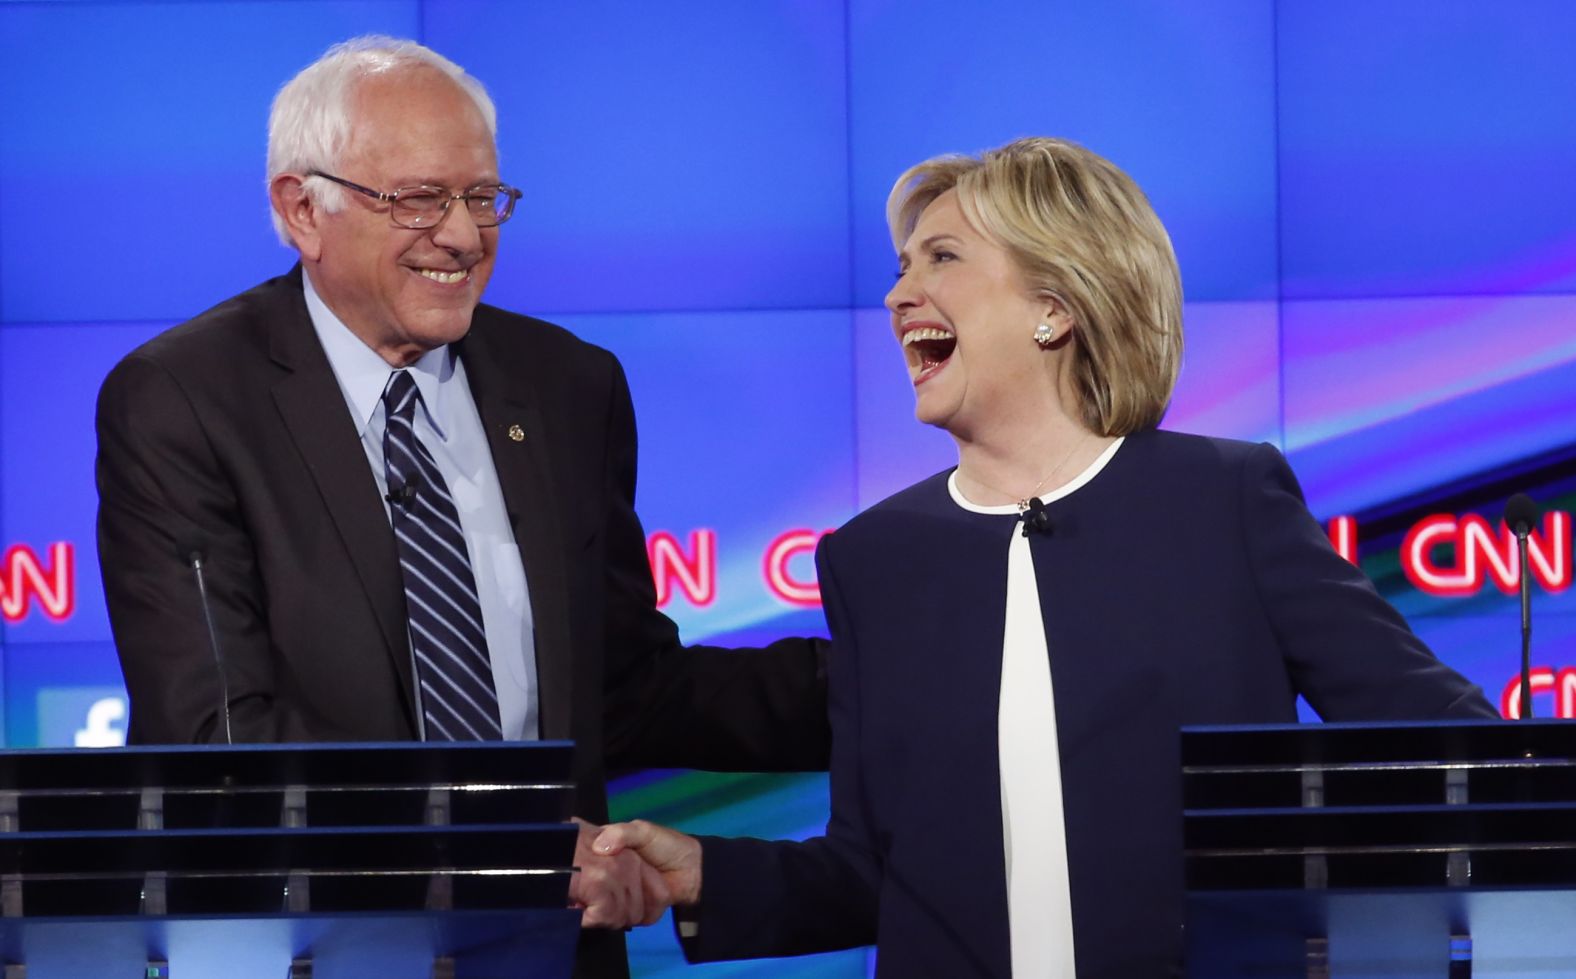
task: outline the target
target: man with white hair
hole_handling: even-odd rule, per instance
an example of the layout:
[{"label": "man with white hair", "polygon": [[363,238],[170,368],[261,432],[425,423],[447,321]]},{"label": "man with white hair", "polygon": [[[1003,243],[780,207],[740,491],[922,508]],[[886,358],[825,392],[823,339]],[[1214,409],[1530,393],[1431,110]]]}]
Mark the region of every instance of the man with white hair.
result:
[{"label": "man with white hair", "polygon": [[[674,624],[656,610],[641,526],[633,508],[636,453],[633,411],[617,359],[550,324],[481,304],[501,232],[521,193],[500,180],[495,145],[496,112],[483,87],[452,62],[412,42],[372,36],[337,45],[280,90],[269,122],[268,183],[276,229],[301,256],[297,267],[165,333],[128,355],[107,377],[98,404],[99,545],[110,616],[131,700],[132,742],[574,739],[580,815],[606,821],[605,771],[638,766],[755,770],[822,769],[828,752],[822,643],[792,639],[752,653],[681,645]],[[646,917],[640,864],[591,854],[583,832],[571,898],[586,906],[587,925]],[[582,937],[581,974],[625,973],[621,934],[593,930]],[[216,670],[190,561],[202,558],[224,670]]]}]

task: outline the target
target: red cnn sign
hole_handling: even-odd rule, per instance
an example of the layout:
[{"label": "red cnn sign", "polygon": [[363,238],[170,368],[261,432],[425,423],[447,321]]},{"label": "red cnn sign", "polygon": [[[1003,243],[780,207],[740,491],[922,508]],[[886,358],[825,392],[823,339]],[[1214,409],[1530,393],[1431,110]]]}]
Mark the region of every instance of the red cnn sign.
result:
[{"label": "red cnn sign", "polygon": [[24,620],[35,602],[46,618],[58,622],[66,620],[74,613],[76,600],[74,546],[66,542],[56,542],[48,547],[49,561],[44,562],[36,551],[25,545],[14,545],[8,548],[0,559],[0,620],[13,624]]},{"label": "red cnn sign", "polygon": [[[687,546],[670,531],[658,531],[648,535],[647,551],[655,586],[658,607],[665,607],[680,593],[692,605],[704,608],[717,598],[717,533],[711,529],[700,529],[689,532]],[[800,607],[819,607],[821,603],[819,588],[814,576],[800,577],[791,570],[790,562],[796,557],[813,553],[820,538],[829,532],[798,528],[785,531],[768,543],[762,556],[761,575],[767,591],[782,603]]]},{"label": "red cnn sign", "polygon": [[[1561,718],[1576,718],[1576,667],[1566,666],[1557,671],[1549,667],[1534,667],[1529,672],[1531,693],[1535,696],[1542,693],[1552,693],[1554,697],[1553,716]],[[1500,705],[1501,714],[1506,718],[1518,719],[1522,716],[1521,701],[1521,678],[1519,673],[1508,681],[1502,693]]]},{"label": "red cnn sign", "polygon": [[710,605],[716,599],[716,531],[709,529],[698,529],[689,534],[690,547],[688,553],[674,535],[666,530],[650,534],[647,543],[648,558],[655,583],[657,607],[664,607],[671,601],[676,589],[682,592],[690,603],[698,607]]},{"label": "red cnn sign", "polygon": [[[1495,531],[1486,520],[1475,514],[1460,516],[1437,514],[1425,518],[1410,529],[1402,542],[1400,562],[1407,579],[1418,589],[1431,595],[1451,597],[1477,594],[1488,580],[1508,595],[1518,593],[1520,582],[1520,564],[1515,534],[1502,524]],[[1532,579],[1546,591],[1559,593],[1571,587],[1571,515],[1558,510],[1545,513],[1541,528],[1528,535],[1529,563]],[[1453,545],[1454,555],[1448,562],[1440,559],[1439,550],[1446,545]]]},{"label": "red cnn sign", "polygon": [[821,595],[817,581],[797,579],[789,570],[789,560],[799,554],[813,554],[821,537],[831,530],[819,532],[807,529],[795,529],[783,532],[769,544],[764,555],[762,571],[769,591],[782,602],[802,607],[821,607]]}]

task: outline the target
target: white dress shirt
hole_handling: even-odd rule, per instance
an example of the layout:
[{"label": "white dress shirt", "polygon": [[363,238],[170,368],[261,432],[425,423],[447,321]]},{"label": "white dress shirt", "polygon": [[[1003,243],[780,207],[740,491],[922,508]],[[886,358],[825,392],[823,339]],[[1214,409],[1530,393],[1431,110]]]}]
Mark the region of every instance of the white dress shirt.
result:
[{"label": "white dress shirt", "polygon": [[[448,487],[459,516],[475,580],[500,711],[504,739],[533,740],[539,736],[532,611],[524,571],[484,429],[462,364],[446,346],[428,352],[407,369],[421,394],[422,409],[414,417],[416,435],[431,454]],[[387,492],[383,446],[386,418],[381,399],[394,369],[344,325],[317,294],[309,274],[303,273],[305,297],[312,323],[344,395],[381,496]],[[386,513],[392,523],[391,503]]]},{"label": "white dress shirt", "polygon": [[[1015,526],[1007,554],[1007,588],[998,717],[998,747],[1012,975],[1017,979],[1072,979],[1076,976],[1068,863],[1056,717],[1047,640],[1029,538]],[[1122,444],[1120,437],[1072,481],[1040,498],[1043,503],[1060,499],[1080,489],[1104,468]],[[959,491],[956,470],[948,479],[948,491],[957,505],[971,512],[1019,516],[1017,505],[983,506],[972,503]]]}]

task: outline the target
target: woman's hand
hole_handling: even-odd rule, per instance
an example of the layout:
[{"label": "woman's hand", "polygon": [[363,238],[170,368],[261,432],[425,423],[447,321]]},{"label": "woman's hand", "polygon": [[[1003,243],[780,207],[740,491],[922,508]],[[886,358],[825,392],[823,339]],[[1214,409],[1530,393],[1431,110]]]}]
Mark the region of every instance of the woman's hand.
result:
[{"label": "woman's hand", "polygon": [[627,823],[617,823],[606,826],[592,844],[593,851],[601,856],[615,857],[624,852],[632,852],[660,875],[672,897],[671,904],[688,906],[698,903],[701,895],[702,847],[696,838],[644,820],[634,820]]}]

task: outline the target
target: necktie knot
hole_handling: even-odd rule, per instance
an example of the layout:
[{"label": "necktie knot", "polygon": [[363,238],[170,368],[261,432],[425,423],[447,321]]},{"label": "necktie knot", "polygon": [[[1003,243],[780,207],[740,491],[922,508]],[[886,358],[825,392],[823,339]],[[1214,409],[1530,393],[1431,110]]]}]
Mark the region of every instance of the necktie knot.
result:
[{"label": "necktie knot", "polygon": [[383,394],[385,409],[389,417],[398,419],[408,424],[413,420],[415,406],[420,397],[419,391],[411,374],[405,370],[393,371]]}]

